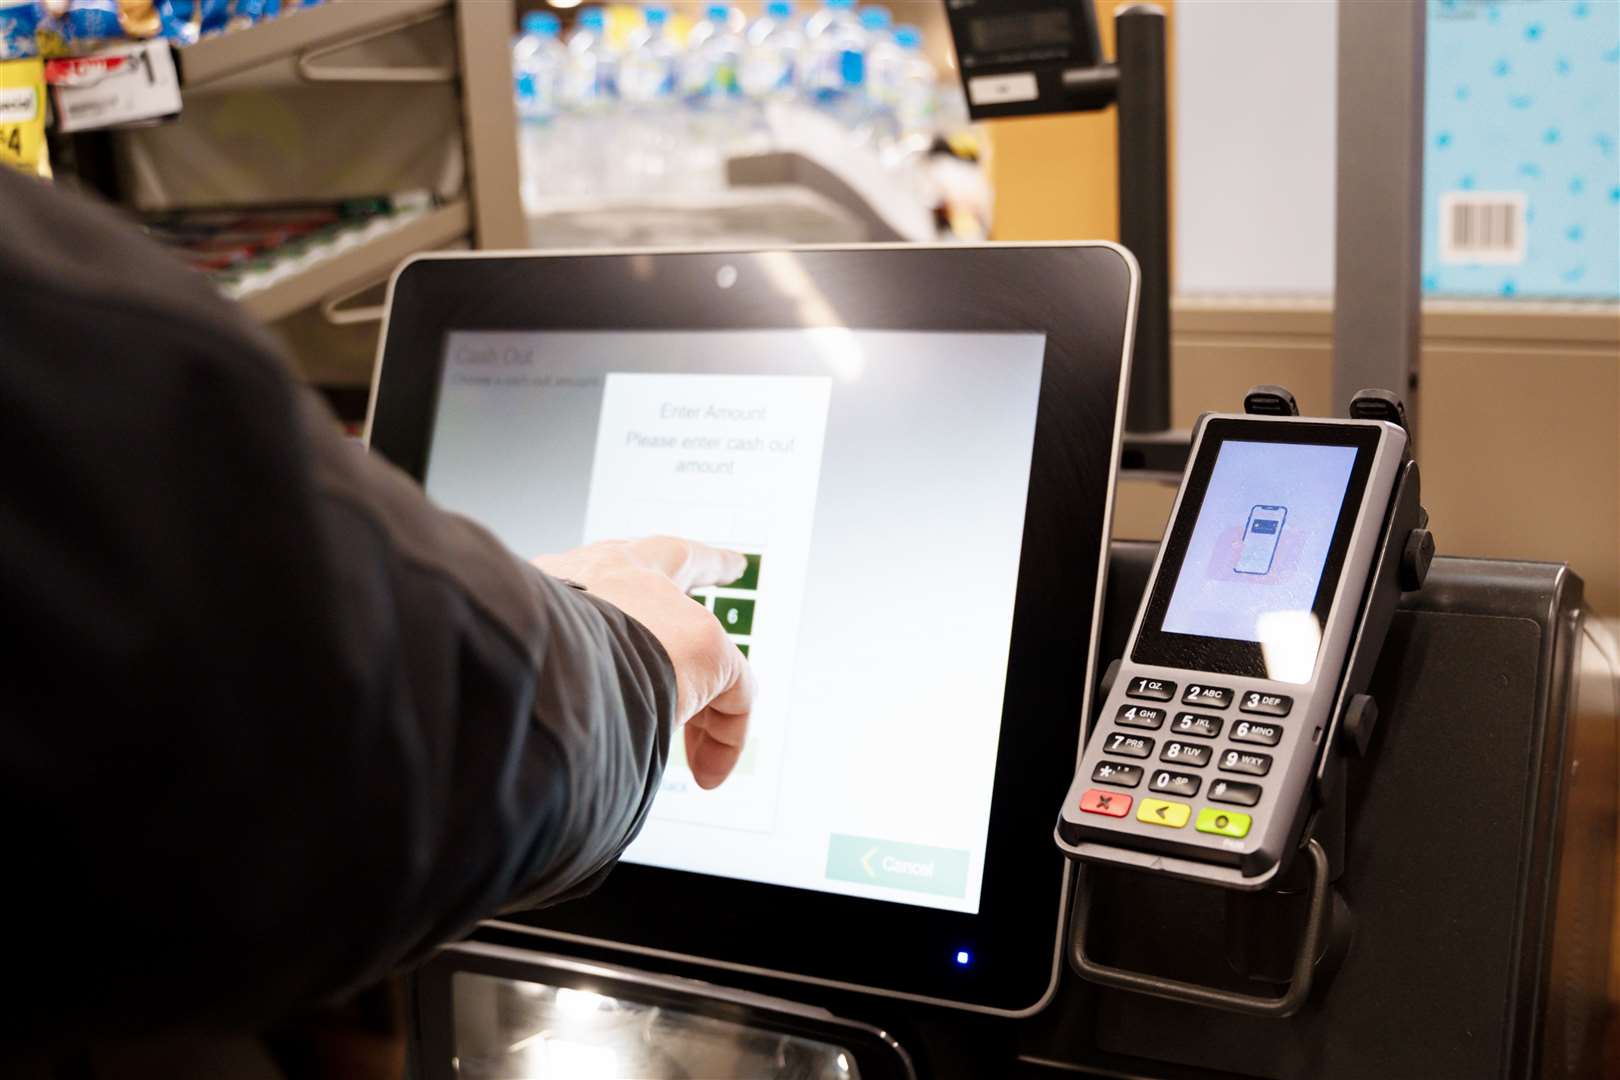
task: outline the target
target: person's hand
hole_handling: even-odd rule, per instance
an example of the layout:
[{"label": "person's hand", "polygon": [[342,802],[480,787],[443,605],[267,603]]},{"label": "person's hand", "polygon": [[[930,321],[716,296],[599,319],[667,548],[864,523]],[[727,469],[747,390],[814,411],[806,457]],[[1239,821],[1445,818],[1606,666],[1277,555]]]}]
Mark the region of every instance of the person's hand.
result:
[{"label": "person's hand", "polygon": [[677,728],[683,724],[687,762],[698,785],[706,790],[717,786],[729,775],[741,755],[755,692],[754,678],[746,660],[712,613],[686,595],[694,588],[727,584],[740,578],[747,567],[743,555],[672,537],[654,537],[640,540],[599,542],[556,555],[539,556],[532,563],[548,574],[573,581],[616,606],[647,628],[662,644],[674,665],[677,689]]}]

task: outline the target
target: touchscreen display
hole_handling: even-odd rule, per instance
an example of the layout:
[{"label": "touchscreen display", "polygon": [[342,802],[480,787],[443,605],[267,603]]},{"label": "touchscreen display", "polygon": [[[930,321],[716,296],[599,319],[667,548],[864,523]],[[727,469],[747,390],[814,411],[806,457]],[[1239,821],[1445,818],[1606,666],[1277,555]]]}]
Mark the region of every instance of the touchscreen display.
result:
[{"label": "touchscreen display", "polygon": [[1221,445],[1161,624],[1164,632],[1255,643],[1267,650],[1267,665],[1273,677],[1302,683],[1310,678],[1319,631],[1313,607],[1358,454],[1355,446],[1226,440]]},{"label": "touchscreen display", "polygon": [[641,864],[971,913],[979,908],[1045,335],[871,331],[830,328],[675,332],[457,332],[449,335],[424,481],[432,498],[487,525],[520,557],[559,551],[593,540],[668,533],[729,547],[751,556],[744,579],[700,596],[753,664],[761,687],[747,748],[733,776],[712,792],[698,790],[684,764],[679,738],[650,819],[625,858]]}]

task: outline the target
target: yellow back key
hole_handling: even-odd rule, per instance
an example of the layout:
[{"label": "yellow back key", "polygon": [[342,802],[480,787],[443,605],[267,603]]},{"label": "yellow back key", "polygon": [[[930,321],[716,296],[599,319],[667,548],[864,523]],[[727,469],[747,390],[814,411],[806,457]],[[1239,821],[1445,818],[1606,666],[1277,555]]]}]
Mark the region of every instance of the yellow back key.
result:
[{"label": "yellow back key", "polygon": [[1184,803],[1150,798],[1144,798],[1141,803],[1136,817],[1139,821],[1171,828],[1180,828],[1186,825],[1190,817],[1190,806]]}]

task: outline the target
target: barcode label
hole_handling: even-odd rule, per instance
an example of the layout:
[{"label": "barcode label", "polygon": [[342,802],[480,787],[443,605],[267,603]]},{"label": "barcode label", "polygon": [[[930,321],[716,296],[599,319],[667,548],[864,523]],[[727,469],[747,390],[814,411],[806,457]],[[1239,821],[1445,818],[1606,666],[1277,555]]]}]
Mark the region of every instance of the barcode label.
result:
[{"label": "barcode label", "polygon": [[1447,264],[1476,264],[1515,265],[1525,262],[1527,249],[1526,222],[1526,197],[1524,193],[1447,192],[1439,200],[1440,261]]}]

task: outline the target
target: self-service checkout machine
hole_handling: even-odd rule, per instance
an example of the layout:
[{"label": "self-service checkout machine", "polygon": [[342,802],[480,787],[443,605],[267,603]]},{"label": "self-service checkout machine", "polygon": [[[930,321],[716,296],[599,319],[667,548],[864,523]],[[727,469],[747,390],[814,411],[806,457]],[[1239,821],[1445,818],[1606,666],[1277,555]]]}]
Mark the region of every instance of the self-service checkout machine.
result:
[{"label": "self-service checkout machine", "polygon": [[1340,417],[1299,418],[1285,390],[1261,387],[1235,411],[1200,421],[1165,545],[1105,542],[1121,457],[1139,281],[1135,259],[1112,245],[994,246],[420,258],[394,280],[368,438],[443,503],[481,519],[518,552],[551,551],[605,536],[678,531],[752,554],[746,578],[698,596],[750,657],[765,690],[739,771],[715,793],[695,790],[675,748],[649,824],[597,894],[547,911],[509,913],[436,956],[414,975],[418,1076],[842,1076],[1433,1077],[1602,1075],[1616,814],[1616,659],[1568,566],[1434,556],[1400,398],[1365,393]]}]

